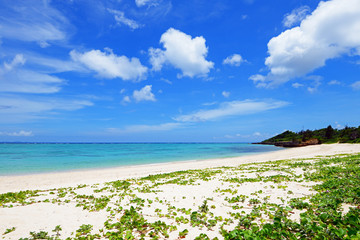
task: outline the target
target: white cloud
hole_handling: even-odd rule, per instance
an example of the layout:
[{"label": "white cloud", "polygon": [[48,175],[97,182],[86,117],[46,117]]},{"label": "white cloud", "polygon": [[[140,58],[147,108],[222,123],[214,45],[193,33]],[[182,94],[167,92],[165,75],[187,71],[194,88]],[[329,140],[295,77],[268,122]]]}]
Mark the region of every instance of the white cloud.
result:
[{"label": "white cloud", "polygon": [[241,63],[245,61],[240,54],[234,54],[232,55],[227,57],[227,58],[223,60],[223,64],[227,64],[233,66],[240,66]]},{"label": "white cloud", "polygon": [[125,16],[124,12],[112,9],[108,9],[108,11],[114,15],[115,21],[116,21],[118,25],[122,25],[122,24],[127,26],[133,30],[137,29],[143,26],[139,24],[135,21],[131,19],[125,17]]},{"label": "white cloud", "polygon": [[124,105],[125,105],[131,102],[131,100],[129,96],[124,96],[121,103]]},{"label": "white cloud", "polygon": [[270,81],[266,78],[267,77],[260,74],[256,74],[251,76],[250,75],[249,80],[252,80],[253,82],[258,88],[265,87],[267,86],[267,82]]},{"label": "white cloud", "polygon": [[41,48],[46,48],[50,46],[50,44],[48,42],[44,41],[39,41],[38,43]]},{"label": "white cloud", "polygon": [[209,106],[216,105],[217,104],[216,100],[215,102],[208,102],[201,104],[204,106]]},{"label": "white cloud", "polygon": [[289,103],[282,101],[268,100],[270,101],[243,100],[245,101],[239,101],[225,102],[221,103],[219,107],[209,110],[200,110],[193,113],[192,114],[182,115],[174,118],[174,120],[182,122],[196,122],[214,120],[225,117],[243,115],[253,114],[269,110],[278,108],[283,107],[289,104]]},{"label": "white cloud", "polygon": [[164,51],[160,49],[150,48],[149,47],[150,62],[154,71],[160,71],[162,68],[163,64],[167,61]]},{"label": "white cloud", "polygon": [[305,86],[304,85],[300,83],[296,83],[298,82],[294,83],[293,82],[292,87],[297,88]]},{"label": "white cloud", "polygon": [[26,58],[26,63],[28,63],[34,66],[36,66],[36,69],[43,72],[54,73],[67,72],[71,71],[84,72],[88,71],[86,67],[84,67],[81,63],[72,61],[68,59],[64,60],[54,58],[42,55],[37,54],[39,53],[31,52],[26,52],[28,53],[24,53],[24,58]]},{"label": "white cloud", "polygon": [[66,18],[58,11],[50,6],[50,4],[43,4],[42,1],[31,0],[27,1],[15,1],[3,1],[0,11],[0,37],[9,39],[13,39],[28,42],[38,42],[40,45],[48,41],[65,40],[67,37],[67,33],[71,26]]},{"label": "white cloud", "polygon": [[344,127],[344,126],[340,124],[336,121],[335,124],[335,128],[338,129],[343,129]]},{"label": "white cloud", "polygon": [[6,118],[0,118],[0,123],[14,123],[32,121],[38,119],[48,118],[49,117],[54,116],[60,111],[73,111],[81,109],[85,107],[93,105],[93,103],[87,100],[71,99],[64,99],[45,97],[39,97],[33,96],[28,98],[10,95],[0,95],[0,116],[6,116]]},{"label": "white cloud", "polygon": [[283,24],[284,26],[289,28],[294,26],[301,22],[302,20],[306,18],[306,17],[310,11],[310,8],[307,6],[301,6],[301,7],[294,9],[290,14],[286,14],[283,20]]},{"label": "white cloud", "polygon": [[147,85],[142,88],[143,89],[137,90],[136,89],[133,93],[133,97],[137,102],[144,101],[156,101],[154,94],[151,92],[152,88],[152,85]]},{"label": "white cloud", "polygon": [[176,29],[170,28],[161,36],[160,43],[162,43],[165,49],[165,50],[151,48],[149,49],[150,61],[153,66],[153,70],[159,71],[166,62],[181,70],[182,72],[182,76],[194,77],[195,76],[206,76],[213,67],[214,63],[205,59],[207,55],[208,49],[205,44],[205,40],[203,36],[192,38],[191,36],[184,33]]},{"label": "white cloud", "polygon": [[332,0],[330,1],[320,2],[317,8],[301,22],[300,26],[292,28],[283,32],[269,41],[268,46],[269,57],[267,57],[265,63],[270,70],[270,72],[260,86],[263,87],[272,87],[286,82],[293,78],[301,77],[320,67],[324,66],[327,60],[339,57],[343,55],[360,55],[360,0]]},{"label": "white cloud", "polygon": [[313,87],[309,87],[307,88],[308,92],[313,93],[317,91],[317,88]]},{"label": "white cloud", "polygon": [[22,54],[17,54],[10,63],[4,63],[4,67],[0,69],[0,92],[10,92],[33,93],[54,93],[60,91],[60,87],[65,81],[61,79],[51,75],[22,68],[26,61]]},{"label": "white cloud", "polygon": [[318,88],[321,84],[321,82],[323,79],[323,77],[315,75],[311,75],[313,76],[309,76],[304,79],[306,79],[312,81],[311,86],[312,87],[308,87],[307,90],[311,93],[312,93],[316,92]]},{"label": "white cloud", "polygon": [[13,69],[15,67],[19,65],[24,65],[26,60],[25,59],[23,55],[21,54],[17,54],[14,58],[10,63],[6,63],[5,61],[4,66],[4,68],[9,71]]},{"label": "white cloud", "polygon": [[355,90],[360,90],[360,81],[357,81],[352,84],[351,83],[351,87]]},{"label": "white cloud", "polygon": [[263,135],[259,132],[255,132],[254,131],[253,136],[260,137]]},{"label": "white cloud", "polygon": [[174,84],[169,80],[164,78],[161,78],[160,81],[162,81],[170,85]]},{"label": "white cloud", "polygon": [[165,124],[151,125],[136,125],[126,126],[126,127],[122,129],[116,128],[108,128],[107,131],[108,132],[116,134],[131,133],[143,132],[162,131],[167,131],[183,127],[185,125],[182,123],[163,123]]},{"label": "white cloud", "polygon": [[155,6],[159,4],[159,0],[135,0],[135,2],[138,7],[142,7],[147,5],[148,6]]},{"label": "white cloud", "polygon": [[26,131],[22,130],[18,132],[0,132],[0,136],[12,136],[16,137],[23,136],[29,137],[27,136],[33,136],[33,132],[31,131]]},{"label": "white cloud", "polygon": [[228,98],[230,96],[230,92],[224,91],[223,90],[222,95],[226,98]]},{"label": "white cloud", "polygon": [[330,80],[332,81],[328,82],[328,85],[341,85],[341,82],[337,80]]},{"label": "white cloud", "polygon": [[105,53],[99,50],[92,50],[84,53],[80,53],[75,50],[71,51],[70,54],[71,58],[76,62],[81,63],[89,69],[97,72],[99,77],[108,78],[121,78],[124,80],[130,80],[137,81],[142,80],[145,78],[147,71],[147,67],[142,65],[138,58],[134,58],[134,57],[130,59],[125,56],[118,56],[111,51],[111,49],[105,49]]}]

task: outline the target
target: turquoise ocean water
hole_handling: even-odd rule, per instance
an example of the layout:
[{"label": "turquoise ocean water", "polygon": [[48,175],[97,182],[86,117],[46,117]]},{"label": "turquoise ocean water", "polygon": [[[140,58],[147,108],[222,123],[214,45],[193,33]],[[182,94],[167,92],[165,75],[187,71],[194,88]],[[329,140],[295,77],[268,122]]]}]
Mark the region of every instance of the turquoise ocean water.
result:
[{"label": "turquoise ocean water", "polygon": [[225,158],[281,150],[273,146],[263,145],[255,145],[243,143],[105,143],[83,143],[79,144],[71,143],[60,143],[24,144],[4,143],[0,145],[0,175],[18,175],[62,171],[67,171],[83,169],[108,168],[122,166],[170,162],[192,160],[199,160],[215,158]]}]

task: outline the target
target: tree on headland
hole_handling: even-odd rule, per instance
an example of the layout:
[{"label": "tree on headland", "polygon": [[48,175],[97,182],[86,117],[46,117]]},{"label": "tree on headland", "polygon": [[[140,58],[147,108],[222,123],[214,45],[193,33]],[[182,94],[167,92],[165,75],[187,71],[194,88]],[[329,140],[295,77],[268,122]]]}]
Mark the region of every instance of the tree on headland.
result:
[{"label": "tree on headland", "polygon": [[286,131],[280,134],[268,139],[261,142],[261,144],[269,144],[279,146],[285,146],[289,147],[304,146],[312,144],[330,143],[334,143],[338,142],[343,143],[360,143],[360,127],[351,127],[345,126],[345,128],[339,130],[335,129],[330,125],[328,127],[316,130],[303,130],[297,133],[290,131]]},{"label": "tree on headland", "polygon": [[334,137],[334,134],[335,132],[331,125],[330,125],[326,128],[325,137],[326,139],[330,139]]}]

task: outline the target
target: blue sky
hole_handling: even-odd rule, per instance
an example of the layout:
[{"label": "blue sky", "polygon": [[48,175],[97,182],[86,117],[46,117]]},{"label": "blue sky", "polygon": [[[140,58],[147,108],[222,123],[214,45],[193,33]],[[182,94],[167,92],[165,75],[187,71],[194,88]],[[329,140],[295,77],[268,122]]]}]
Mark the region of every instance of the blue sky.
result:
[{"label": "blue sky", "polygon": [[184,1],[162,0],[41,0],[14,1],[0,0],[0,141],[21,141],[174,142],[200,141],[205,142],[245,142],[260,141],[288,129],[295,131],[325,127],[330,124],[334,127],[355,126],[360,125],[360,0],[278,0],[274,1],[260,0],[188,0]]}]

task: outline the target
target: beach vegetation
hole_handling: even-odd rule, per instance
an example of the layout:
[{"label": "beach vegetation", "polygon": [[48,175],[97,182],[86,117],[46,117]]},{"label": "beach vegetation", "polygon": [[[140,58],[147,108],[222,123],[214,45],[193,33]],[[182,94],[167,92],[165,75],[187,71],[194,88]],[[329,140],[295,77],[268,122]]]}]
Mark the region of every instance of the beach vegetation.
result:
[{"label": "beach vegetation", "polygon": [[91,231],[93,228],[93,226],[89,224],[84,224],[80,226],[78,230],[76,230],[76,236],[78,237],[84,235],[88,235]]},{"label": "beach vegetation", "polygon": [[188,233],[189,233],[188,229],[184,229],[184,230],[179,232],[179,238],[185,238]]},{"label": "beach vegetation", "polygon": [[12,232],[16,230],[16,227],[14,227],[6,229],[4,233],[2,234],[5,235]]},{"label": "beach vegetation", "polygon": [[38,196],[39,191],[35,191],[27,190],[28,191],[12,192],[11,192],[0,194],[0,207],[12,207],[12,204],[8,205],[5,204],[9,203],[20,203],[21,205],[25,205],[33,203],[33,201],[26,201],[30,199],[29,198]]},{"label": "beach vegetation", "polygon": [[62,229],[60,225],[57,225],[52,231],[56,233],[56,238],[60,239],[59,238],[60,236],[60,232],[62,231]]}]

